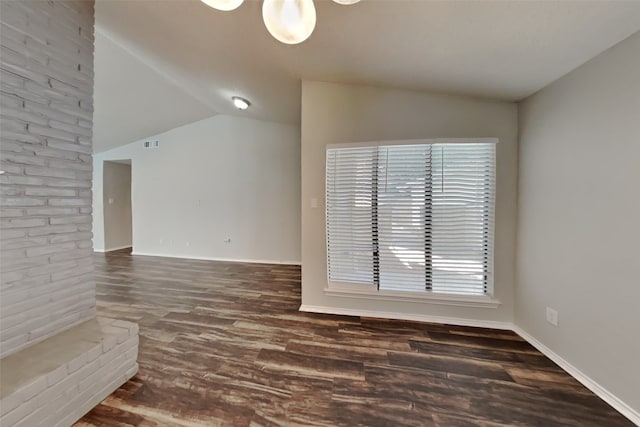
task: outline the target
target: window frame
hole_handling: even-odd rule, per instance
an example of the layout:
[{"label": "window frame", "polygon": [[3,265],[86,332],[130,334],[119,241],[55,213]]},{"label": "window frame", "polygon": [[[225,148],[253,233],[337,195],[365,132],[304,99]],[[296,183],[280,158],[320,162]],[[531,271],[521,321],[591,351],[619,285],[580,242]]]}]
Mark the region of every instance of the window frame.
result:
[{"label": "window frame", "polygon": [[[330,280],[329,267],[329,251],[327,226],[328,216],[326,199],[327,195],[327,154],[329,149],[355,148],[402,145],[451,144],[470,144],[489,143],[497,145],[500,141],[496,138],[436,138],[432,139],[389,140],[333,144],[326,144],[325,152],[325,254],[327,285],[324,291],[326,296],[333,296],[363,299],[381,299],[387,301],[425,302],[429,303],[484,308],[496,308],[502,304],[495,296],[494,280],[488,283],[486,293],[479,295],[462,295],[442,293],[390,290],[378,289],[376,284],[335,281]],[[496,159],[494,172],[497,173],[497,159]],[[495,225],[494,228],[494,244],[495,242]]]}]

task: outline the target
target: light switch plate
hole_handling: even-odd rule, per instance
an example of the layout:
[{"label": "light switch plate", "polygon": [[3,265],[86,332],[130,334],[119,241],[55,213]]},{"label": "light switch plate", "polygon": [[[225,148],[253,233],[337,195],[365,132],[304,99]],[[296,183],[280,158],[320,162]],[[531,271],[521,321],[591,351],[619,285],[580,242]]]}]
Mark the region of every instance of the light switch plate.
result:
[{"label": "light switch plate", "polygon": [[556,327],[558,327],[558,314],[557,310],[555,310],[547,306],[546,311],[546,321]]}]

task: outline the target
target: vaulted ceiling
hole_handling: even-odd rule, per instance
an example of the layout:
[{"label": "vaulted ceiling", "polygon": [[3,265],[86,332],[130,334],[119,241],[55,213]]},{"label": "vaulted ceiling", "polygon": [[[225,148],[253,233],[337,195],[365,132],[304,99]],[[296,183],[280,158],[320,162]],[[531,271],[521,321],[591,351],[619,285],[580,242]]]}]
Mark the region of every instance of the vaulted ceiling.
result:
[{"label": "vaulted ceiling", "polygon": [[[640,29],[640,2],[630,1],[577,2],[547,1],[446,1],[364,0],[352,6],[342,6],[327,0],[316,0],[317,26],[311,37],[300,45],[283,45],[269,35],[262,22],[260,2],[248,0],[237,10],[229,12],[217,11],[196,0],[151,1],[121,0],[97,0],[96,11],[95,151],[101,151],[215,114],[240,114],[260,119],[299,124],[301,79],[388,86],[513,101],[525,98]],[[240,95],[252,101],[252,107],[241,114],[229,103],[231,95]]]}]

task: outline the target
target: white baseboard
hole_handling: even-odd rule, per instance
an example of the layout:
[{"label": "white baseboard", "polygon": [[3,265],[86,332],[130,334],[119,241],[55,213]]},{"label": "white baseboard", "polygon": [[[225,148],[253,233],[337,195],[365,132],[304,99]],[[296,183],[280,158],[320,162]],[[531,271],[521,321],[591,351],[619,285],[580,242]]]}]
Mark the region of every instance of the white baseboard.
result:
[{"label": "white baseboard", "polygon": [[453,317],[436,316],[390,312],[384,312],[369,310],[362,310],[306,305],[304,304],[300,306],[300,311],[318,313],[368,317],[414,321],[455,325],[462,326],[469,326],[505,330],[511,330],[513,326],[510,322],[486,321]]},{"label": "white baseboard", "polygon": [[301,265],[301,261],[286,261],[276,260],[254,259],[222,258],[224,257],[208,257],[191,255],[165,254],[133,251],[131,255],[144,256],[148,256],[170,258],[202,260],[214,261],[233,262],[268,264],[295,265]]},{"label": "white baseboard", "polygon": [[128,248],[132,248],[132,245],[130,244],[128,245],[120,246],[116,247],[99,249],[97,248],[93,248],[94,252],[104,253],[114,251],[120,250]]},{"label": "white baseboard", "polygon": [[514,325],[512,330],[514,331],[573,377],[591,391],[635,424],[640,426],[640,413],[632,408],[627,404],[595,381],[576,367],[543,344],[531,335],[519,327]]}]

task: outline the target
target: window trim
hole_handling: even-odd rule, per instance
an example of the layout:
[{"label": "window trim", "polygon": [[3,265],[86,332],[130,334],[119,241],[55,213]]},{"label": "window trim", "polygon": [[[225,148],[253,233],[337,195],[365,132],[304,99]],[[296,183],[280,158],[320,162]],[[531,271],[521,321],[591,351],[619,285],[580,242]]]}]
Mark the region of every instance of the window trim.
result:
[{"label": "window trim", "polygon": [[488,294],[484,295],[464,295],[433,293],[421,293],[402,291],[397,291],[379,290],[373,285],[356,285],[344,282],[332,282],[328,281],[328,285],[324,290],[325,295],[333,297],[344,297],[360,299],[391,301],[421,303],[482,308],[497,308],[501,305],[501,301]]},{"label": "window trim", "polygon": [[487,143],[499,144],[499,138],[434,138],[432,139],[420,139],[398,140],[387,140],[363,142],[327,144],[325,148],[325,157],[327,149],[348,148],[375,147],[378,146],[406,145],[444,144],[472,144]]},{"label": "window trim", "polygon": [[[433,293],[426,292],[422,293],[403,291],[379,290],[375,284],[368,285],[359,283],[339,282],[329,280],[328,245],[325,237],[325,255],[327,286],[324,290],[325,295],[335,297],[344,297],[360,299],[421,303],[483,308],[497,308],[501,305],[501,301],[495,297],[495,281],[491,286],[491,292],[481,295],[464,295]],[[499,138],[434,138],[430,139],[388,140],[362,142],[327,144],[325,148],[325,180],[326,178],[326,154],[328,149],[368,147],[400,145],[451,144],[471,144],[486,143],[499,144]],[[327,213],[325,208],[325,225],[327,222]]]}]

